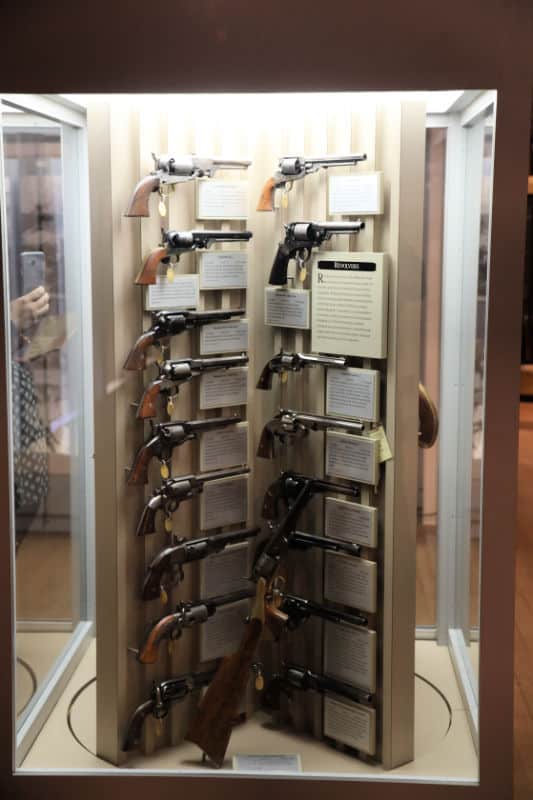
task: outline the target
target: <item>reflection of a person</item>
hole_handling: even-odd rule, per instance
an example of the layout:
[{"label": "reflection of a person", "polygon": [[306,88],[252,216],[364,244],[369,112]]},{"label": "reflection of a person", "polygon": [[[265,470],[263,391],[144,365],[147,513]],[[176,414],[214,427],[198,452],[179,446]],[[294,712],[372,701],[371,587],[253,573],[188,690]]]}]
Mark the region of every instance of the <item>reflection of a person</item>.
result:
[{"label": "reflection of a person", "polygon": [[39,286],[27,294],[13,300],[10,305],[12,332],[12,355],[13,452],[16,525],[16,545],[17,549],[28,531],[37,512],[42,499],[46,496],[48,488],[48,466],[46,430],[39,413],[38,398],[34,385],[32,371],[24,359],[24,353],[30,342],[30,335],[36,324],[49,310],[49,295],[43,286]]}]

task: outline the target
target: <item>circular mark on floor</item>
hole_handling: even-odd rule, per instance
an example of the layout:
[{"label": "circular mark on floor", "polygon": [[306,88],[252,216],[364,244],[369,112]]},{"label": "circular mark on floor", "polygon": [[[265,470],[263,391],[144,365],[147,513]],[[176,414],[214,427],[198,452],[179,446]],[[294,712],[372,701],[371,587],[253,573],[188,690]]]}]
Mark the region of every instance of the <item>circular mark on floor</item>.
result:
[{"label": "circular mark on floor", "polygon": [[17,717],[23,713],[31,701],[37,690],[38,683],[36,675],[31,665],[23,659],[17,656],[16,661],[16,672],[15,676],[16,696],[16,711]]},{"label": "circular mark on floor", "polygon": [[96,676],[85,683],[75,692],[70,701],[67,709],[66,718],[67,726],[72,737],[81,747],[92,755],[96,755]]},{"label": "circular mark on floor", "polygon": [[415,672],[415,737],[414,756],[418,758],[432,751],[447,735],[451,726],[453,713],[450,703],[442,690],[423,675]]}]

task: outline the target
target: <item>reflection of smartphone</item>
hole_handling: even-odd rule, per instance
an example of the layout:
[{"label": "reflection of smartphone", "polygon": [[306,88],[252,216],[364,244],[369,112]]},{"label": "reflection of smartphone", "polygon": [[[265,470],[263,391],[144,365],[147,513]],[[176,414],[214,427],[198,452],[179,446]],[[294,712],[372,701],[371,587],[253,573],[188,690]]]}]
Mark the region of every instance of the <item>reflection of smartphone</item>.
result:
[{"label": "reflection of smartphone", "polygon": [[39,286],[44,286],[45,270],[45,254],[41,251],[26,251],[20,253],[21,265],[22,287],[22,293],[24,296]]}]

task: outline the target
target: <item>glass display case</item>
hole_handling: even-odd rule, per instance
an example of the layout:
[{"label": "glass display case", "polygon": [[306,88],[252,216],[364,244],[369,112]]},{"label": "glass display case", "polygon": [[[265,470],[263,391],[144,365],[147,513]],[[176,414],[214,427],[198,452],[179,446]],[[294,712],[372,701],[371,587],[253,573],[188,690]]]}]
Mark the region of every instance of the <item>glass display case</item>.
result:
[{"label": "glass display case", "polygon": [[496,91],[442,92],[2,96],[0,168],[11,518],[15,762],[18,773],[117,773],[133,780],[156,773],[192,778],[244,775],[400,784],[439,783],[478,787],[480,754],[479,669],[483,675],[480,581],[484,530],[488,342]]}]

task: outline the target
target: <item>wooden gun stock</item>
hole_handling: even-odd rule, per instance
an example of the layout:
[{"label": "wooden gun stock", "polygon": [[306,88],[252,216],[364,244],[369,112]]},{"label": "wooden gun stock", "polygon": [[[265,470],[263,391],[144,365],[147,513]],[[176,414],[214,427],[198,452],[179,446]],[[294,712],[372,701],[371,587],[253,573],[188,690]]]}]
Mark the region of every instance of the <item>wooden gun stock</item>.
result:
[{"label": "wooden gun stock", "polygon": [[145,485],[148,481],[148,468],[153,455],[153,447],[149,444],[143,444],[137,451],[134,458],[133,464],[127,476],[127,485],[134,486],[138,486]]},{"label": "wooden gun stock", "polygon": [[139,337],[127,357],[123,368],[127,370],[144,370],[146,367],[146,353],[149,347],[155,343],[155,333],[152,331],[147,331]]},{"label": "wooden gun stock", "polygon": [[149,631],[144,641],[139,650],[137,658],[140,663],[147,664],[152,664],[157,662],[159,650],[159,645],[162,639],[166,637],[170,632],[175,622],[175,615],[171,614],[160,619]]},{"label": "wooden gun stock", "polygon": [[134,282],[137,285],[151,285],[156,284],[157,271],[160,263],[168,254],[166,246],[162,246],[152,251],[145,261],[145,262],[141,270],[138,274]]},{"label": "wooden gun stock", "polygon": [[274,208],[274,194],[276,186],[274,178],[270,177],[266,182],[263,187],[257,207],[257,211],[272,211]]},{"label": "wooden gun stock", "polygon": [[138,419],[148,419],[156,416],[157,412],[157,399],[162,389],[164,383],[163,379],[158,379],[148,384],[142,396],[136,415]]},{"label": "wooden gun stock", "polygon": [[231,735],[232,723],[238,714],[242,697],[245,691],[256,650],[262,635],[265,616],[265,601],[266,581],[262,577],[258,582],[254,608],[245,628],[245,632],[238,651],[232,655],[223,659],[213,679],[200,703],[195,716],[185,738],[197,744],[216,766],[222,766]]},{"label": "wooden gun stock", "polygon": [[149,217],[149,200],[151,193],[157,191],[160,185],[160,178],[156,175],[148,175],[137,183],[125,214],[126,217]]}]

